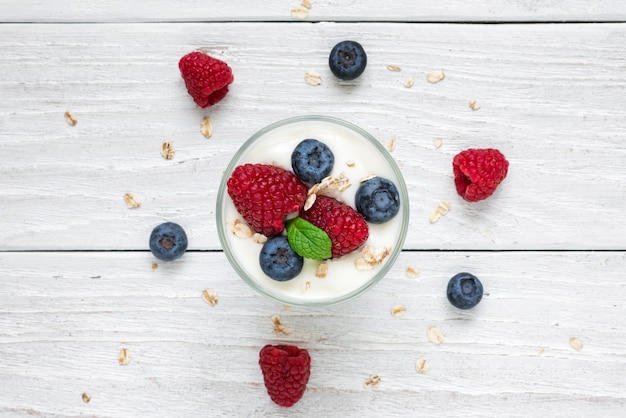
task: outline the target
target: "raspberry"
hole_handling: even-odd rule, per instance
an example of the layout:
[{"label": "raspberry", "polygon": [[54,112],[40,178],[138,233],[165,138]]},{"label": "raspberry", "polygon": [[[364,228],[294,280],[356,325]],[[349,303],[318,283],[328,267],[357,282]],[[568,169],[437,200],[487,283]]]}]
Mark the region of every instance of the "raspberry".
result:
[{"label": "raspberry", "polygon": [[179,62],[179,68],[188,92],[192,97],[196,104],[202,108],[214,105],[224,98],[228,92],[228,85],[232,83],[234,79],[231,69],[226,63],[201,52],[192,52],[182,57]]},{"label": "raspberry", "polygon": [[284,218],[290,213],[299,211],[303,206],[307,196],[307,187],[291,172],[275,166],[262,164],[244,164],[236,167],[227,183],[228,192],[238,212],[253,230],[269,237],[277,235],[284,230]]},{"label": "raspberry", "polygon": [[307,351],[291,345],[268,345],[261,349],[259,356],[259,364],[264,378],[264,382],[268,393],[271,399],[277,404],[284,407],[290,407],[300,400],[303,395],[310,376],[310,357]]},{"label": "raspberry", "polygon": [[493,194],[499,184],[503,181],[507,174],[509,164],[502,153],[495,149],[468,149],[456,155],[453,160],[453,168],[455,184],[458,194],[464,199],[469,202],[475,202],[485,199]]},{"label": "raspberry", "polygon": [[300,216],[326,232],[330,238],[332,243],[332,257],[335,258],[349,253],[360,247],[367,239],[369,235],[368,225],[363,216],[351,207],[331,197],[325,196],[317,196],[316,200],[309,210],[305,211],[301,211]]}]

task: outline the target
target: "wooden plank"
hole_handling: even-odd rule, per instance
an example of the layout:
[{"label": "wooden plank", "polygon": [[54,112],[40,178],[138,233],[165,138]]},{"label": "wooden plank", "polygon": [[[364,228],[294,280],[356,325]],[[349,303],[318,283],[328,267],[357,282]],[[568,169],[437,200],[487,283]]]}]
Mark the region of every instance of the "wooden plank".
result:
[{"label": "wooden plank", "polygon": [[626,17],[626,6],[623,1],[603,0],[554,0],[550,1],[522,0],[504,2],[496,0],[479,1],[447,0],[435,1],[417,0],[410,3],[400,0],[387,0],[384,6],[374,0],[343,2],[328,0],[310,0],[311,8],[307,10],[301,6],[301,1],[268,0],[263,2],[216,0],[205,2],[187,0],[176,2],[138,0],[131,3],[120,0],[90,2],[73,0],[64,0],[52,3],[29,0],[20,1],[18,7],[12,0],[0,0],[0,20],[6,22],[131,22],[196,21],[296,21],[301,19],[292,15],[292,9],[303,9],[308,12],[303,19],[307,21],[390,21],[413,22],[458,22],[473,21],[477,22],[530,21],[624,21]]},{"label": "wooden plank", "polygon": [[[411,223],[406,249],[626,249],[626,146],[626,93],[626,25],[471,25],[335,24],[301,25],[270,23],[188,24],[0,25],[0,144],[0,225],[2,250],[146,249],[150,229],[164,220],[177,221],[189,231],[191,249],[219,249],[214,214],[217,186],[228,161],[240,145],[257,130],[274,121],[302,114],[325,114],[345,119],[367,129],[385,145],[392,136],[398,137],[394,155],[405,175],[411,199]],[[454,192],[451,164],[453,155],[469,147],[498,147],[512,163],[509,176],[491,199],[477,204],[464,203]],[[236,80],[226,100],[209,110],[197,109],[185,91],[177,66],[179,57],[198,47],[232,64]],[[356,37],[367,49],[370,63],[363,77],[353,82],[336,82],[327,66],[327,54],[336,41]],[[453,204],[451,212],[432,225],[428,217],[443,199]],[[210,114],[216,130],[210,140],[200,135],[200,120]],[[306,70],[320,71],[323,83],[316,88],[303,82]],[[163,141],[173,141],[177,154],[168,162],[159,155]],[[139,209],[127,209],[122,197],[130,191],[143,203]],[[426,74],[444,68],[447,77],[437,85],[426,82]],[[79,118],[76,127],[68,126],[62,114],[69,109]],[[467,104],[475,99],[482,108],[473,112]],[[389,63],[401,67],[400,73],[386,70]],[[406,89],[404,82],[413,76],[415,86]],[[440,149],[432,144],[438,138],[443,140]]]},{"label": "wooden plank", "polygon": [[[152,268],[153,257],[146,252],[80,253],[0,253],[0,359],[0,382],[0,414],[7,416],[153,416],[156,410],[160,416],[309,416],[412,416],[416,411],[434,417],[618,416],[626,404],[626,330],[620,325],[626,313],[623,297],[626,287],[623,277],[624,252],[458,252],[404,252],[388,276],[367,294],[345,304],[324,309],[288,309],[256,294],[236,276],[220,252],[188,253],[178,261]],[[267,398],[257,363],[258,350],[265,344],[282,342],[306,347],[312,355],[312,377],[303,399],[291,411],[278,408]],[[488,294],[474,310],[464,312],[453,309],[444,296],[448,277],[464,269],[480,277]],[[434,325],[444,333],[444,342],[438,346],[427,341],[426,329]],[[206,287],[217,291],[220,303],[213,308],[202,300],[201,293]],[[279,315],[289,334],[274,334],[271,316]],[[394,318],[389,312],[397,303],[407,306],[406,316]],[[364,387],[365,380],[372,374],[380,375],[381,383],[375,388]],[[127,348],[131,362],[124,367],[117,362],[120,349]],[[414,266],[422,272],[414,280],[405,275],[406,266]],[[425,357],[428,370],[419,374],[414,363]],[[570,346],[570,336],[583,342],[580,352]],[[91,402],[83,403],[82,393],[89,393]]]}]

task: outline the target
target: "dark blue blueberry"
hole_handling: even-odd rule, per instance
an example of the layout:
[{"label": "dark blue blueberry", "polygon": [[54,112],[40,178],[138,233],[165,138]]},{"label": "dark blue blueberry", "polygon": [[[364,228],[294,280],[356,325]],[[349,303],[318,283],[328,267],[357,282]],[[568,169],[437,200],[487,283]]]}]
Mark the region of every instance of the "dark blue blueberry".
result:
[{"label": "dark blue blueberry", "polygon": [[355,203],[357,211],[364,217],[366,221],[371,223],[380,224],[392,219],[398,212],[400,208],[400,197],[397,188],[393,182],[387,179],[380,177],[375,177],[361,183],[355,195]]},{"label": "dark blue blueberry", "polygon": [[183,228],[178,224],[171,222],[167,222],[159,225],[154,228],[150,236],[149,245],[152,254],[157,258],[164,261],[171,261],[179,258],[183,255],[187,248],[188,242],[186,234]]},{"label": "dark blue blueberry", "polygon": [[260,253],[259,260],[261,268],[266,275],[275,280],[280,281],[287,281],[297,276],[302,271],[304,259],[293,250],[288,242],[287,236],[283,235],[279,235],[269,239],[264,245]]},{"label": "dark blue blueberry", "polygon": [[447,289],[447,297],[452,305],[460,309],[469,309],[474,307],[481,301],[483,294],[483,286],[477,277],[469,273],[463,272],[457,274],[450,279]]},{"label": "dark blue blueberry", "polygon": [[310,184],[314,184],[319,182],[324,178],[332,171],[334,164],[334,155],[327,145],[315,139],[305,139],[296,146],[291,156],[291,162],[294,173],[304,182]]},{"label": "dark blue blueberry", "polygon": [[335,45],[331,51],[329,58],[329,65],[332,72],[336,77],[342,80],[353,80],[360,76],[364,71],[367,64],[367,57],[362,45],[355,41],[346,40]]}]

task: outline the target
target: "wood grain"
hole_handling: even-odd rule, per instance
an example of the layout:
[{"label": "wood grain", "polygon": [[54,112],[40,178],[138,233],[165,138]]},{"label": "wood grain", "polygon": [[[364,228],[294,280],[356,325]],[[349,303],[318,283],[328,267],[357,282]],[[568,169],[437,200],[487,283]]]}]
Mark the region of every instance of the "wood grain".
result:
[{"label": "wood grain", "polygon": [[[402,0],[388,0],[383,4],[374,0],[347,1],[325,0],[310,0],[311,6],[305,21],[388,21],[411,22],[495,22],[512,21],[516,22],[533,21],[624,21],[626,17],[626,4],[621,0],[517,0],[504,2],[497,0],[469,1],[459,0],[443,0],[437,1],[417,0],[409,2]],[[136,22],[191,21],[300,21],[291,14],[292,9],[302,8],[300,0],[233,1],[225,0],[214,0],[207,2],[184,0],[175,2],[139,0],[129,3],[123,0],[95,1],[61,0],[53,3],[33,0],[21,0],[18,8],[12,0],[0,0],[0,21],[11,22]]]},{"label": "wood grain", "polygon": [[[626,331],[619,325],[626,313],[623,297],[626,291],[623,275],[625,252],[520,252],[404,252],[387,278],[359,299],[323,310],[288,309],[258,295],[237,277],[221,253],[188,253],[178,261],[152,268],[153,257],[145,253],[0,253],[0,294],[4,295],[0,315],[0,379],[9,390],[0,391],[0,412],[3,416],[104,417],[171,416],[412,416],[417,413],[432,417],[468,416],[472,417],[589,416],[619,417],[626,403]],[[293,343],[308,348],[312,357],[312,377],[304,398],[291,410],[278,409],[267,397],[256,362],[259,350],[265,343]],[[445,286],[449,277],[462,269],[480,276],[487,295],[474,311],[457,311],[446,301]],[[435,346],[426,339],[426,328],[436,326],[444,335],[444,343]],[[219,304],[213,308],[201,298],[202,289],[213,288],[219,296]],[[271,319],[277,313],[290,334],[274,334]],[[407,306],[407,315],[397,319],[389,312],[397,303]],[[127,348],[131,361],[124,367],[117,362],[120,349]],[[365,380],[376,373],[382,382],[375,388],[364,387]],[[416,371],[415,362],[424,356],[428,368],[422,375]],[[415,266],[421,273],[413,280],[404,274],[407,266]],[[580,352],[569,345],[570,336],[583,341]],[[81,396],[85,391],[92,399],[86,405]]]},{"label": "wood grain", "polygon": [[[397,140],[394,155],[404,172],[411,200],[411,223],[406,249],[624,249],[626,233],[626,153],[622,143],[626,130],[625,25],[465,25],[329,24],[305,25],[251,23],[183,24],[0,25],[0,92],[0,142],[4,148],[0,156],[0,250],[113,250],[146,249],[149,230],[164,220],[176,221],[188,229],[191,249],[219,249],[214,218],[216,190],[225,166],[236,150],[253,133],[271,122],[301,114],[324,114],[343,118],[368,130],[384,144],[395,134]],[[453,187],[451,161],[455,154],[468,147],[497,147],[511,160],[510,174],[492,199],[469,205],[458,197]],[[226,100],[209,110],[197,109],[186,93],[176,63],[184,53],[200,48],[232,64],[236,80]],[[365,44],[370,58],[367,72],[355,82],[337,82],[326,65],[328,51],[336,41],[355,34]],[[428,219],[442,199],[452,203],[452,211],[432,226]],[[200,134],[200,120],[208,114],[213,119],[214,133],[209,140]],[[316,88],[303,82],[306,70],[321,72],[324,82]],[[437,85],[426,82],[426,74],[444,68],[447,77]],[[172,142],[177,153],[172,161],[159,155],[164,141]],[[122,196],[130,191],[141,201],[141,208],[128,209]],[[66,111],[72,111],[79,122],[72,128],[63,118]],[[476,112],[469,109],[470,99],[482,105]],[[409,76],[416,81],[411,89],[403,85]],[[401,72],[387,71],[388,64],[399,65]],[[438,150],[432,143],[439,137],[443,144]]]}]

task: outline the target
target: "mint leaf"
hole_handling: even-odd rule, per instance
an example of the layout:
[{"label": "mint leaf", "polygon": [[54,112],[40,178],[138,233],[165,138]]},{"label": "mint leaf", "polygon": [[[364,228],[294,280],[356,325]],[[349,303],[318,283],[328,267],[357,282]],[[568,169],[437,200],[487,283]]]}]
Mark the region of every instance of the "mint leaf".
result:
[{"label": "mint leaf", "polygon": [[287,222],[287,237],[290,245],[295,252],[301,256],[306,258],[318,260],[329,259],[332,255],[331,249],[332,243],[326,232],[309,222],[299,217],[297,217]]}]

